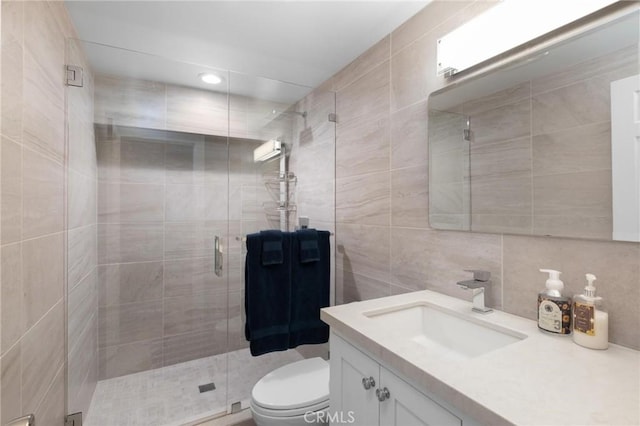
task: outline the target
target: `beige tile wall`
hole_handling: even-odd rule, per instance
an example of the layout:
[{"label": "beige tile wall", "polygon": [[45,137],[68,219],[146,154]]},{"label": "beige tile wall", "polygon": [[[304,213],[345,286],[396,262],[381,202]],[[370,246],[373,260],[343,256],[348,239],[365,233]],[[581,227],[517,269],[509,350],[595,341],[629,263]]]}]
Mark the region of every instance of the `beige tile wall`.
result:
[{"label": "beige tile wall", "polygon": [[[0,424],[25,413],[34,413],[39,424],[62,424],[67,410],[86,410],[95,384],[97,342],[90,337],[95,335],[96,305],[90,302],[95,293],[91,285],[95,262],[95,196],[95,157],[92,153],[92,84],[90,71],[79,52],[68,48],[66,39],[75,35],[65,8],[56,2],[38,1],[1,1],[1,138],[2,142],[0,246],[2,268],[0,286],[1,311],[0,368]],[[85,88],[67,92],[64,83],[64,67],[67,57],[85,67]],[[77,314],[69,316],[69,330],[82,347],[70,345],[69,367],[65,369],[65,303],[69,299],[70,306],[79,307]],[[69,145],[65,133],[66,95],[69,102]],[[68,408],[65,382],[67,371],[69,375]],[[69,168],[68,181],[64,178],[67,164]],[[70,291],[67,299],[67,283]]]},{"label": "beige tile wall", "polygon": [[[279,102],[260,100],[238,95],[228,95],[223,87],[221,92],[203,90],[152,81],[132,79],[100,74],[96,76],[96,86],[95,122],[101,124],[111,124],[152,129],[161,129],[207,135],[230,136],[235,138],[266,139],[282,135],[286,141],[291,139],[290,130],[287,116],[274,119],[273,110],[282,111],[289,109],[289,105]],[[235,84],[235,75],[228,78]]]},{"label": "beige tile wall", "polygon": [[[289,110],[277,103],[237,96],[229,97],[230,131],[232,136],[227,153],[226,95],[151,82],[133,81],[98,75],[96,91],[96,123],[114,123],[118,126],[97,125],[98,143],[98,279],[100,314],[100,378],[106,378],[189,360],[248,346],[243,334],[243,302],[244,244],[237,237],[263,229],[279,227],[279,214],[266,214],[263,204],[275,201],[265,187],[262,174],[278,170],[278,161],[255,164],[251,152],[263,140],[279,137],[292,149],[288,165],[299,177],[293,201],[298,203],[298,214],[309,216],[314,227],[333,230],[335,124],[328,122],[328,114],[335,111],[335,96],[317,89]],[[228,282],[215,276],[212,269],[212,236],[216,233],[226,238]],[[192,111],[193,105],[206,105],[205,110]],[[289,112],[274,117],[272,109]],[[307,111],[306,118],[290,112]],[[293,226],[297,217],[294,211],[290,217]],[[230,218],[228,235],[225,219]],[[256,139],[244,139],[247,134]]]},{"label": "beige tile wall", "polygon": [[[227,139],[185,133],[96,125],[98,161],[98,253],[97,283],[99,366],[99,378],[103,379],[159,367],[227,351],[227,282],[213,273],[213,235],[227,238]],[[242,147],[250,154],[255,141],[233,140],[234,151]],[[240,279],[233,275],[231,281]]]},{"label": "beige tile wall", "polygon": [[[463,269],[479,268],[491,271],[493,278],[492,304],[512,313],[534,319],[537,292],[544,286],[544,276],[536,270],[543,267],[561,269],[570,294],[582,286],[584,273],[591,272],[598,276],[603,295],[611,308],[611,341],[640,350],[640,336],[637,332],[640,322],[640,244],[534,237],[514,237],[503,235],[432,230],[425,221],[428,202],[426,177],[420,182],[407,177],[427,176],[427,100],[429,93],[446,85],[444,79],[436,76],[436,39],[494,4],[489,1],[464,2],[434,1],[321,86],[337,91],[336,210],[336,283],[339,303],[428,288],[465,299],[471,297],[455,285],[455,281],[468,278]],[[557,117],[553,124],[554,131],[577,125],[589,125],[593,120],[601,121],[602,112],[599,107],[579,112],[589,121],[574,123],[567,117]],[[531,90],[541,97],[551,89],[567,86],[568,74],[554,76],[553,81],[533,82]],[[508,122],[502,140],[517,140],[522,131]],[[537,125],[540,114],[534,113],[532,125],[537,134],[551,134],[551,124]],[[596,82],[601,69],[594,64],[586,67]],[[357,166],[350,170],[339,165],[352,161],[357,152]],[[581,82],[585,89],[598,91],[591,83]],[[594,180],[588,188],[595,189],[603,180]],[[608,71],[615,72],[619,68],[611,64]],[[625,55],[618,55],[618,62],[624,61]],[[362,145],[370,148],[357,150]]]},{"label": "beige tile wall", "polygon": [[[335,178],[337,166],[335,159],[336,153],[335,124],[329,120],[329,115],[335,112],[335,93],[317,88],[294,105],[296,111],[308,113],[305,118],[296,116],[293,123],[293,142],[288,166],[297,175],[297,183],[294,196],[297,207],[296,213],[292,218],[293,226],[297,225],[297,218],[301,216],[309,217],[310,227],[329,231],[335,234]],[[328,353],[328,343],[321,345],[308,345],[296,348],[305,357],[321,356],[326,358]],[[331,287],[335,288],[335,238],[330,236],[331,254]]]}]

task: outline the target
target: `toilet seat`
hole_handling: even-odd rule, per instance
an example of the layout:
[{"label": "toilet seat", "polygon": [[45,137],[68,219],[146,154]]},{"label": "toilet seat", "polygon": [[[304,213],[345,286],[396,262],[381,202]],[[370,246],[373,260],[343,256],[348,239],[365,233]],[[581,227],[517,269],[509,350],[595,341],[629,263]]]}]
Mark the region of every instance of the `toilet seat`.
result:
[{"label": "toilet seat", "polygon": [[252,408],[256,413],[271,417],[288,417],[302,415],[310,411],[319,411],[327,408],[329,404],[329,363],[322,359],[317,357],[294,362],[279,368],[269,373],[259,380],[253,388],[251,395],[251,402]]},{"label": "toilet seat", "polygon": [[277,418],[283,418],[303,416],[305,413],[322,411],[328,409],[329,405],[329,401],[327,400],[313,405],[291,409],[282,410],[265,408],[258,405],[252,400],[251,403],[251,409],[255,415],[256,414],[263,416]]}]

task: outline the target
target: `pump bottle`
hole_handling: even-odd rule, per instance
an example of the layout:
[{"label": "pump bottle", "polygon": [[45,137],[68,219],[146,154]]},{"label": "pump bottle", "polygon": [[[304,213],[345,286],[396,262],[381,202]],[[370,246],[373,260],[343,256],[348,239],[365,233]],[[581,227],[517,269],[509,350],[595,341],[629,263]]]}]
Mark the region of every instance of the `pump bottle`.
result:
[{"label": "pump bottle", "polygon": [[596,279],[596,276],[592,274],[586,274],[586,278],[588,283],[584,290],[583,294],[574,296],[573,321],[573,339],[576,344],[593,349],[608,349],[608,314],[604,309],[601,297],[596,296],[596,289],[593,283]]},{"label": "pump bottle", "polygon": [[559,278],[561,272],[555,270],[545,269],[540,269],[541,272],[549,273],[549,277],[545,284],[546,288],[538,294],[538,327],[543,331],[554,334],[567,335],[571,334],[571,298],[562,295],[564,284]]}]

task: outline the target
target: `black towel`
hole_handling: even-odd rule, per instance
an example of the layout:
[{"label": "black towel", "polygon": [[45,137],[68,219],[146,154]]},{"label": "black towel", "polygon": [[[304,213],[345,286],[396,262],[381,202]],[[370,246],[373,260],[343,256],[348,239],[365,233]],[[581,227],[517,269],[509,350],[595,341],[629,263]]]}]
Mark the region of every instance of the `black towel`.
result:
[{"label": "black towel", "polygon": [[261,255],[262,265],[275,265],[283,263],[283,249],[282,245],[283,235],[282,231],[278,230],[269,230],[265,231],[260,231],[260,235],[262,240],[262,253]]},{"label": "black towel", "polygon": [[282,247],[282,263],[263,266],[263,245],[264,239],[260,233],[247,235],[246,245],[247,251],[245,266],[245,309],[246,315],[245,336],[250,342],[250,351],[254,357],[268,352],[285,350],[289,348],[289,335],[291,296],[291,233],[281,233]]},{"label": "black towel", "polygon": [[[291,310],[289,347],[293,348],[303,344],[315,344],[327,342],[329,337],[329,326],[320,320],[320,309],[329,306],[330,292],[330,232],[308,229],[295,232],[293,236],[292,276],[291,299]],[[308,242],[315,233],[317,237],[317,261],[308,261],[309,257],[302,256],[303,251],[308,251],[308,246],[303,247],[303,242]]]},{"label": "black towel", "polygon": [[296,234],[299,244],[299,251],[298,249],[299,261],[302,263],[316,262],[320,260],[320,255],[318,243],[318,232],[314,229],[303,229],[296,232]]}]

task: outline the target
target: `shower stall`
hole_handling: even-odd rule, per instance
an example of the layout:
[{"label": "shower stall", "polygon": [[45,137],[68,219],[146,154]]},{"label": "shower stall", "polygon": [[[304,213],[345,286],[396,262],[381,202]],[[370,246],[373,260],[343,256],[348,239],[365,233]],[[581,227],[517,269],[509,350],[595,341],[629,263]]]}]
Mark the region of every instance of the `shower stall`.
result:
[{"label": "shower stall", "polygon": [[[67,413],[82,412],[85,426],[188,425],[246,408],[253,384],[271,369],[304,357],[327,356],[328,346],[317,345],[251,358],[244,336],[244,235],[264,229],[293,229],[300,217],[309,217],[311,227],[334,231],[334,203],[335,123],[329,120],[335,109],[334,93],[72,39],[67,43],[67,61],[77,77],[66,89],[68,162],[66,166],[67,234]],[[280,147],[264,158],[254,158],[254,150],[267,142]],[[215,74],[222,81],[214,86],[197,79],[203,73]]]}]

